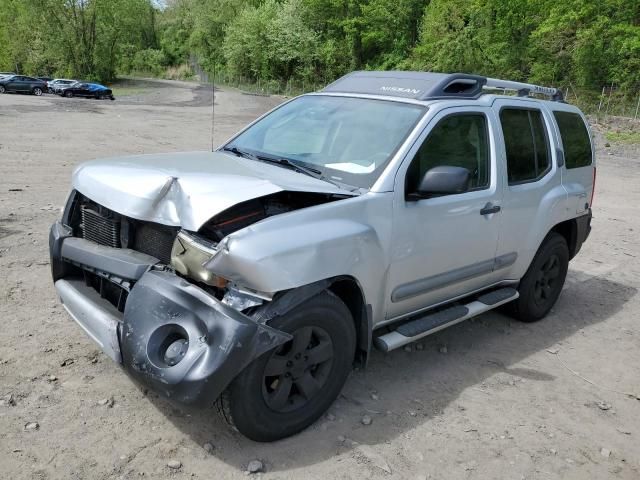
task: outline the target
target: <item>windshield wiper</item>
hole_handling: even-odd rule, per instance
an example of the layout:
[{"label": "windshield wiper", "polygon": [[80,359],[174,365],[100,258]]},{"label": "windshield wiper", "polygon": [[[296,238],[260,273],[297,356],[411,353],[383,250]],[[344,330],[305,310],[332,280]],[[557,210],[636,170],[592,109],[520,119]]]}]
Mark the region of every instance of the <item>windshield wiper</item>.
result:
[{"label": "windshield wiper", "polygon": [[344,189],[344,187],[324,176],[320,170],[304,165],[286,158],[269,157],[262,155],[256,155],[256,158],[263,161],[272,163],[286,167],[320,180],[324,181],[333,185],[340,189]]},{"label": "windshield wiper", "polygon": [[228,151],[240,157],[242,157],[254,160],[261,160],[256,156],[246,151],[238,149],[235,145],[230,147],[226,146],[222,149],[225,151]]},{"label": "windshield wiper", "polygon": [[329,183],[341,189],[345,189],[340,185],[325,177],[320,170],[300,164],[289,159],[285,158],[272,157],[263,155],[258,155],[242,150],[235,146],[225,146],[222,150],[231,152],[240,157],[266,162],[282,166],[286,168],[292,169],[298,172]]}]

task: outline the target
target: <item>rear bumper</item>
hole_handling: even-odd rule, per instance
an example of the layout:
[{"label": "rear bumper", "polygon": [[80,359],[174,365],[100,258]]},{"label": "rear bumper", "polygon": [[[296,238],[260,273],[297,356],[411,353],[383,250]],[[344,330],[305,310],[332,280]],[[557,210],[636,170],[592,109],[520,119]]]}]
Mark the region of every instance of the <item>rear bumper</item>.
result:
[{"label": "rear bumper", "polygon": [[[290,335],[260,323],[222,303],[207,292],[157,265],[157,259],[147,256],[147,264],[138,252],[99,246],[71,236],[71,230],[58,222],[51,228],[50,245],[52,272],[57,292],[70,315],[110,358],[119,363],[132,377],[166,397],[184,404],[206,405],[212,403],[238,373],[257,357],[289,340]],[[94,289],[77,276],[78,269],[90,271],[129,289],[124,312],[120,312]],[[186,345],[177,363],[167,362],[166,349],[177,340]]]}]

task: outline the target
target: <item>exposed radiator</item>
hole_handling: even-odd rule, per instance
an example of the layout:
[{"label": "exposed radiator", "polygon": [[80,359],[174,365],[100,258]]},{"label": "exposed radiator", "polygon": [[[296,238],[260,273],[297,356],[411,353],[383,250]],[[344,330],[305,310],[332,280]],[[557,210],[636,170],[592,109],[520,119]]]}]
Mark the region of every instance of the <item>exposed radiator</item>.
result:
[{"label": "exposed radiator", "polygon": [[135,228],[135,232],[134,243],[132,248],[137,251],[156,257],[162,262],[166,264],[170,262],[172,247],[177,233],[177,229],[169,227],[165,227],[154,223],[138,223]]},{"label": "exposed radiator", "polygon": [[[81,207],[81,225],[82,237],[99,244],[115,248],[128,247],[157,258],[167,265],[170,261],[172,247],[178,230],[174,227],[169,227],[149,222],[140,221],[128,218],[115,213],[104,207],[94,204],[86,204]],[[121,242],[121,228],[125,228],[122,242],[127,242],[124,246]]]},{"label": "exposed radiator", "polygon": [[110,212],[102,214],[95,210],[87,206],[83,206],[81,211],[82,225],[82,233],[84,238],[99,244],[116,248],[120,248],[120,221]]}]

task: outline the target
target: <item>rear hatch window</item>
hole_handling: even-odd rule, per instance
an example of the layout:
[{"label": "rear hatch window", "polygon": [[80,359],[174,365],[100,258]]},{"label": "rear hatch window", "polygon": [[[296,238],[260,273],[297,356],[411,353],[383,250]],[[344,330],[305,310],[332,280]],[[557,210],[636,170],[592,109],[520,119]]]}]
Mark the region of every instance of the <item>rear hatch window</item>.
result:
[{"label": "rear hatch window", "polygon": [[562,141],[565,158],[566,168],[569,169],[583,167],[591,165],[592,161],[592,156],[591,143],[588,131],[581,116],[577,114],[568,112],[556,111],[553,113],[559,128]]}]

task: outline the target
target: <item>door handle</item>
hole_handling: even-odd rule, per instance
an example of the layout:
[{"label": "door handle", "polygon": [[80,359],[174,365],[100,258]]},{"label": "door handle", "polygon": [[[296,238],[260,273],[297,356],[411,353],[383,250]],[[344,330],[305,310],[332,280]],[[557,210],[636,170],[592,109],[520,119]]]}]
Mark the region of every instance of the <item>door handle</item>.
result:
[{"label": "door handle", "polygon": [[482,215],[487,215],[495,213],[498,213],[501,209],[502,208],[498,205],[493,205],[492,203],[488,202],[480,211],[481,216]]}]

